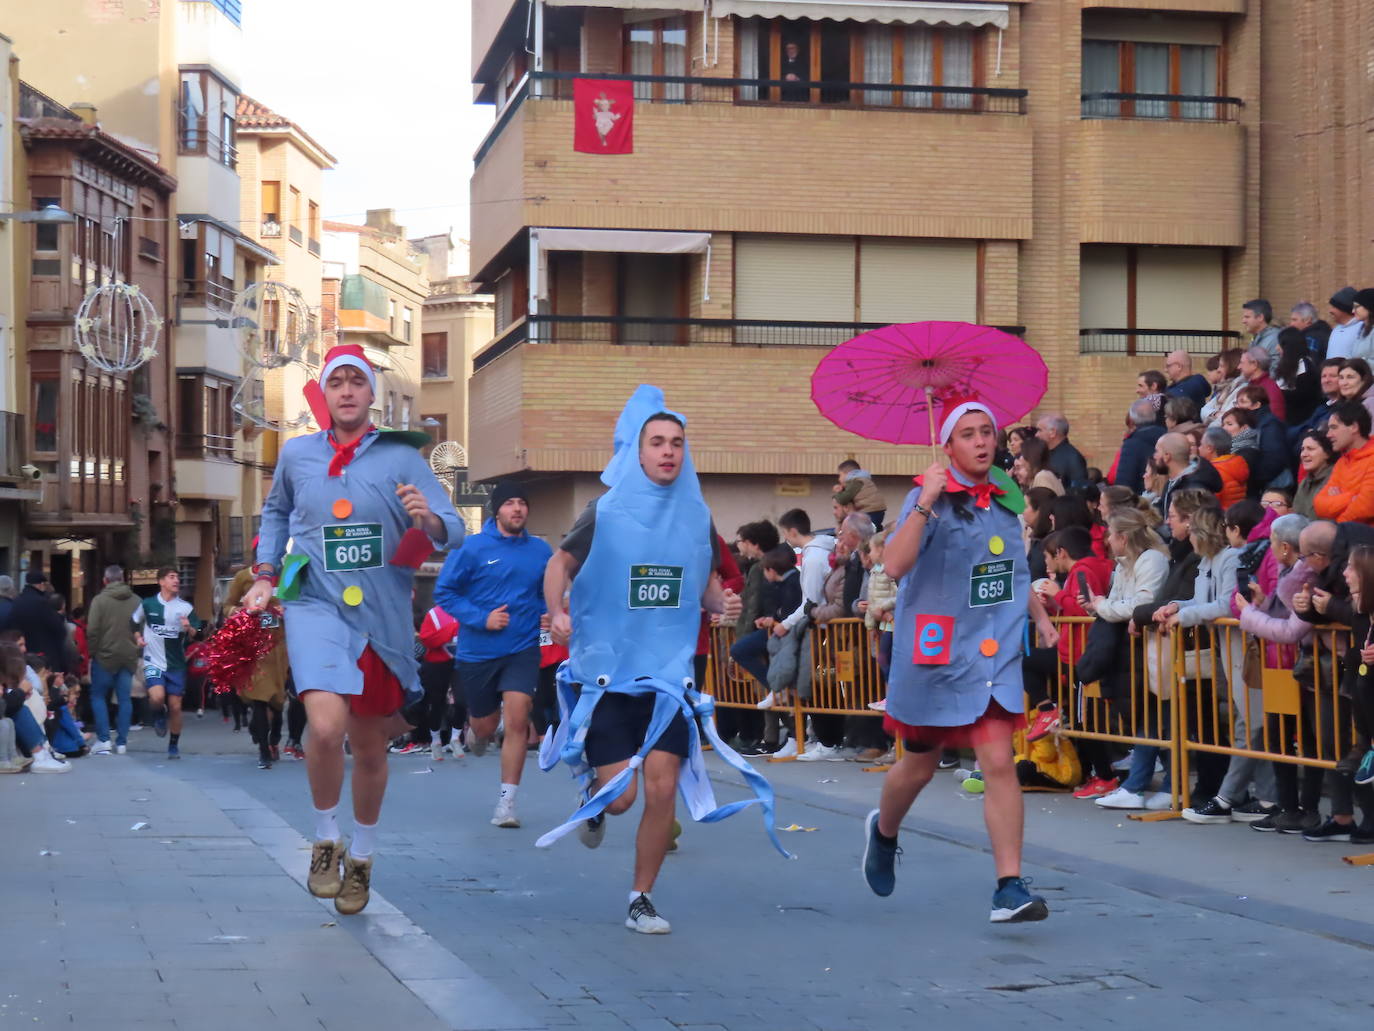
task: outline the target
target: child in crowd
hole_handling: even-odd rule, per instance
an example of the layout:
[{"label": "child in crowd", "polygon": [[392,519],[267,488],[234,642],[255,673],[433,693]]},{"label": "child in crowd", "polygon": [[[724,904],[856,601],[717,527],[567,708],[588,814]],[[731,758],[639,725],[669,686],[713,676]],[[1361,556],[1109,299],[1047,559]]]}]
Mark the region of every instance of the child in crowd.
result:
[{"label": "child in crowd", "polygon": [[[12,721],[16,742],[21,753],[30,760],[29,770],[35,773],[65,773],[70,771],[72,765],[57,758],[52,751],[42,728],[42,721],[35,718],[28,705],[28,700],[32,690],[26,672],[28,668],[23,650],[10,639],[0,640],[0,698],[4,699],[0,714]],[[46,707],[42,714],[46,720]]]},{"label": "child in crowd", "polygon": [[897,590],[895,581],[886,574],[883,559],[885,540],[884,535],[876,534],[868,542],[868,552],[871,563],[869,577],[867,606],[864,617],[866,627],[876,638],[876,655],[880,670],[885,680],[890,669],[893,631],[893,616],[895,611]]},{"label": "child in crowd", "polygon": [[1018,780],[1023,790],[1068,791],[1078,786],[1082,778],[1082,769],[1074,746],[1070,740],[1058,733],[1042,737],[1032,742],[1027,740],[1029,731],[1034,724],[1034,720],[1013,733],[1014,758]]},{"label": "child in crowd", "polygon": [[760,709],[789,705],[802,666],[798,658],[800,643],[805,634],[806,620],[789,632],[777,634],[776,629],[786,617],[802,605],[803,599],[796,554],[790,545],[781,544],[765,553],[761,561],[765,578],[773,587],[773,608],[771,613],[760,617],[756,622],[757,628],[773,631],[769,638],[768,693],[757,703]]}]

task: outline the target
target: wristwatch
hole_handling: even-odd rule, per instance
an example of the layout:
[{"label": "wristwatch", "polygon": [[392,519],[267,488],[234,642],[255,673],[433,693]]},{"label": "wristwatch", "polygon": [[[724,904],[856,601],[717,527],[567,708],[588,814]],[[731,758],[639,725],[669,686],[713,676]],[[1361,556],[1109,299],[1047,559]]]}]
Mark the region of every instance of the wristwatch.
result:
[{"label": "wristwatch", "polygon": [[913,512],[929,519],[934,517],[932,510],[921,505],[918,501],[913,504]]}]

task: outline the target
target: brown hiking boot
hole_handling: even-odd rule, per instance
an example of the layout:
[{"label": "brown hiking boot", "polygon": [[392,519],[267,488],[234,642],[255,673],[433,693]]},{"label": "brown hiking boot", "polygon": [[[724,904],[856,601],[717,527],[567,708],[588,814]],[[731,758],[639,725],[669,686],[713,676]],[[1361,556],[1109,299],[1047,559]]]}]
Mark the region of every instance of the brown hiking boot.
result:
[{"label": "brown hiking boot", "polygon": [[338,896],[342,887],[340,868],[344,847],[342,840],[326,840],[315,842],[313,846],[308,881],[308,888],[312,895],[321,898],[334,898]]},{"label": "brown hiking boot", "polygon": [[373,858],[358,859],[346,854],[344,858],[343,888],[335,898],[335,908],[341,915],[355,915],[365,908],[370,898],[370,879]]}]

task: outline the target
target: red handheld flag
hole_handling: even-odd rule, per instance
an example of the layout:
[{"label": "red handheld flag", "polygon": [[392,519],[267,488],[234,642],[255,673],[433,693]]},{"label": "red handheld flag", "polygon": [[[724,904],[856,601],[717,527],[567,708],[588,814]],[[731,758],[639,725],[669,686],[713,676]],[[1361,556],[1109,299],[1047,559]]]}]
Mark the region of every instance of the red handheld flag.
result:
[{"label": "red handheld flag", "polygon": [[634,107],[633,84],[625,81],[579,78],[574,81],[574,151],[597,154],[628,154],[633,152],[633,117]]}]

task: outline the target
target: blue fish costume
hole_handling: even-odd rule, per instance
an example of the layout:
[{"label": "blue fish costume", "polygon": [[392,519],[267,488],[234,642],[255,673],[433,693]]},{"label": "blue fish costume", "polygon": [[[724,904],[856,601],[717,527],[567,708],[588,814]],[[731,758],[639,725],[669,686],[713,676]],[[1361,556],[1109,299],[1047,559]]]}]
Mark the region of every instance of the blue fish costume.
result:
[{"label": "blue fish costume", "polygon": [[[700,692],[692,674],[700,618],[700,599],[708,584],[712,568],[711,521],[689,453],[685,448],[682,467],[674,483],[661,487],[650,480],[639,464],[639,433],[650,417],[666,410],[662,390],[642,384],[628,401],[615,427],[613,456],[600,479],[610,489],[595,502],[595,529],[590,550],[573,583],[569,602],[573,629],[569,658],[559,669],[557,683],[561,723],[555,733],[547,735],[540,752],[540,767],[547,772],[563,760],[582,787],[584,803],[566,822],[540,837],[535,844],[545,847],[600,813],[627,789],[650,750],[680,711],[686,720],[691,745],[679,774],[679,790],[692,817],[699,822],[717,822],[749,806],[759,804],[767,833],[778,851],[791,859],[775,833],[773,790],[765,778],[720,739],[713,721],[714,699]],[[597,704],[607,691],[654,698],[653,714],[644,741],[625,769],[588,797],[596,773],[586,760],[585,740]],[[718,806],[705,767],[696,717],[719,757],[744,776],[755,797]]]}]

